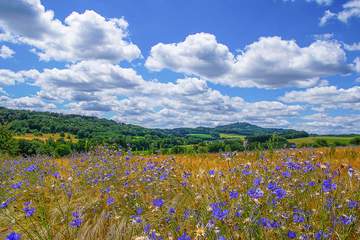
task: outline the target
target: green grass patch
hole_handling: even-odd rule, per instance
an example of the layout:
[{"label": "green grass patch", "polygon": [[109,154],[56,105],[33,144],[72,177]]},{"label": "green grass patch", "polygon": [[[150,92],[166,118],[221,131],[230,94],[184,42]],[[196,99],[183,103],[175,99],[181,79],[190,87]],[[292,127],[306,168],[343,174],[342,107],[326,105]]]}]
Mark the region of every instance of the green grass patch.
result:
[{"label": "green grass patch", "polygon": [[209,134],[187,134],[187,136],[196,137],[196,138],[209,139],[213,137]]},{"label": "green grass patch", "polygon": [[321,139],[325,140],[328,144],[340,143],[346,145],[350,144],[351,139],[355,138],[354,137],[334,136],[312,136],[308,137],[292,139],[289,139],[288,141],[297,145],[306,144],[310,144],[314,143],[318,140]]},{"label": "green grass patch", "polygon": [[225,139],[243,139],[241,140],[245,139],[246,136],[238,134],[234,134],[220,133],[220,138]]}]

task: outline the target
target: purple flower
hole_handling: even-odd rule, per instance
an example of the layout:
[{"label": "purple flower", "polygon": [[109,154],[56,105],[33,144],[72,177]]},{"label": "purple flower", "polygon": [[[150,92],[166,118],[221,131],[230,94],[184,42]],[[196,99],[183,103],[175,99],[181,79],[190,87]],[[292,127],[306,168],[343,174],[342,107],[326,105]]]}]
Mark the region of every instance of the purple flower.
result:
[{"label": "purple flower", "polygon": [[263,197],[264,193],[260,188],[252,188],[248,190],[248,194],[251,198],[256,199]]},{"label": "purple flower", "polygon": [[238,198],[239,194],[236,190],[232,190],[234,191],[230,191],[229,195],[231,199],[235,199]]},{"label": "purple flower", "polygon": [[246,167],[242,170],[242,174],[246,176],[251,174],[252,173],[251,169],[250,171],[248,166]]},{"label": "purple flower", "polygon": [[210,205],[212,209],[212,216],[217,219],[220,220],[221,220],[225,219],[229,212],[229,210],[222,208],[226,205],[225,204],[220,202],[215,202],[217,203],[213,203]]},{"label": "purple flower", "polygon": [[162,206],[164,203],[163,199],[159,198],[153,200],[153,204],[154,206],[159,208],[162,207]]},{"label": "purple flower", "polygon": [[277,183],[273,182],[269,182],[267,188],[271,191],[273,191],[278,188]]},{"label": "purple flower", "polygon": [[271,221],[270,219],[266,218],[262,217],[264,218],[260,218],[258,221],[258,224],[266,228],[276,228],[280,227],[279,223],[275,221]]},{"label": "purple flower", "polygon": [[0,205],[0,209],[2,209],[8,207],[9,203],[10,203],[10,199],[7,199],[7,200],[1,203]]},{"label": "purple flower", "polygon": [[291,173],[288,171],[284,171],[282,174],[283,177],[290,178],[291,177]]},{"label": "purple flower", "polygon": [[22,185],[22,184],[21,180],[20,182],[14,184],[13,183],[11,187],[14,189],[20,189]]},{"label": "purple flower", "polygon": [[296,233],[292,231],[289,230],[287,234],[288,238],[292,239],[296,238]]},{"label": "purple flower", "polygon": [[30,208],[31,202],[29,201],[24,203],[24,207],[23,209],[25,213],[26,217],[30,217],[34,214],[35,210],[35,208],[31,208],[31,206]]},{"label": "purple flower", "polygon": [[33,164],[33,165],[28,166],[30,167],[25,168],[25,171],[30,172],[34,172],[37,168],[37,166]]},{"label": "purple flower", "polygon": [[301,223],[305,221],[303,220],[305,220],[303,216],[299,214],[294,214],[293,217],[293,222],[296,223]]},{"label": "purple flower", "polygon": [[188,233],[184,232],[178,239],[179,240],[191,240],[191,237],[186,234]]},{"label": "purple flower", "polygon": [[143,212],[143,208],[140,208],[140,207],[136,209],[136,213],[137,215],[141,215]]},{"label": "purple flower", "polygon": [[115,201],[116,200],[112,197],[108,197],[106,201],[106,203],[108,206],[112,205]]},{"label": "purple flower", "polygon": [[353,209],[357,207],[358,206],[358,202],[353,200],[350,200],[348,203],[348,208]]},{"label": "purple flower", "polygon": [[74,228],[76,228],[80,227],[82,223],[82,219],[78,218],[73,219],[70,223],[70,226]]},{"label": "purple flower", "polygon": [[79,212],[76,211],[72,213],[73,219],[70,223],[70,226],[76,228],[80,227],[82,223],[83,220],[80,217],[80,216]]},{"label": "purple flower", "polygon": [[254,179],[253,184],[255,186],[259,186],[261,184],[262,178],[260,177],[258,177]]},{"label": "purple flower", "polygon": [[336,189],[337,186],[336,183],[332,183],[332,179],[327,179],[323,181],[322,188],[324,192],[329,192]]},{"label": "purple flower", "polygon": [[350,166],[349,166],[348,170],[348,174],[351,178],[353,176],[353,172],[354,172],[353,168]]},{"label": "purple flower", "polygon": [[352,222],[353,224],[354,218],[353,216],[349,216],[343,215],[341,216],[340,216],[339,220],[345,225],[350,225]]},{"label": "purple flower", "polygon": [[148,234],[149,233],[151,229],[151,225],[150,224],[146,224],[144,227],[144,232]]},{"label": "purple flower", "polygon": [[175,214],[175,209],[171,207],[171,209],[170,207],[168,213],[171,214]]},{"label": "purple flower", "polygon": [[216,175],[215,174],[215,170],[209,170],[208,172],[210,176]]},{"label": "purple flower", "polygon": [[311,187],[312,187],[316,185],[315,181],[311,181],[307,184]]},{"label": "purple flower", "polygon": [[21,235],[15,232],[10,233],[8,236],[7,234],[6,240],[20,240],[21,239]]},{"label": "purple flower", "polygon": [[278,188],[274,190],[273,193],[274,194],[275,194],[278,199],[282,199],[286,196],[287,192],[283,189],[282,188]]}]

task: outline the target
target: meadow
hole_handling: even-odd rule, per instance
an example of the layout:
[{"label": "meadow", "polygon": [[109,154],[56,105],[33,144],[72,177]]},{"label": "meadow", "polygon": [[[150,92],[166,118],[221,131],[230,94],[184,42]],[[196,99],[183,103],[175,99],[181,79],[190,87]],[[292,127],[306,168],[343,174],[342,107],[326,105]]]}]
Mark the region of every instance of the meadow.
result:
[{"label": "meadow", "polygon": [[325,140],[328,144],[332,144],[339,143],[345,145],[349,145],[351,140],[355,137],[353,136],[310,136],[308,137],[307,137],[291,139],[288,140],[289,142],[294,143],[299,146],[300,146],[303,144],[312,144],[316,143],[317,140]]},{"label": "meadow", "polygon": [[47,141],[51,139],[55,141],[62,139],[64,139],[64,141],[70,141],[76,143],[78,140],[75,135],[67,133],[63,134],[63,135],[59,133],[49,133],[45,134],[45,133],[38,134],[26,133],[27,134],[16,135],[15,134],[14,139],[25,140],[29,141],[34,140],[38,140],[43,142]]},{"label": "meadow", "polygon": [[263,152],[257,151],[236,153],[181,155],[167,156],[161,155],[137,156],[128,151],[116,151],[105,148],[99,148],[91,153],[74,155],[68,158],[33,157],[29,158],[13,158],[0,160],[0,239],[13,239],[176,239],[180,240],[199,239],[357,239],[360,234],[360,190],[360,148],[356,147],[340,148],[290,149]]}]

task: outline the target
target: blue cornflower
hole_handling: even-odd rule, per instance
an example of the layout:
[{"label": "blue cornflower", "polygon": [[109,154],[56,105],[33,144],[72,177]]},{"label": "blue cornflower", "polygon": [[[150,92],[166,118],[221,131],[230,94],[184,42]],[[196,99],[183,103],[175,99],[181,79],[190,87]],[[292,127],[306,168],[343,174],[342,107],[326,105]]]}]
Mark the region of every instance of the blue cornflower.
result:
[{"label": "blue cornflower", "polygon": [[78,218],[73,219],[70,223],[70,226],[76,228],[80,227],[82,223],[82,219]]},{"label": "blue cornflower", "polygon": [[291,173],[288,171],[284,171],[282,174],[283,177],[290,178],[291,177]]},{"label": "blue cornflower", "polygon": [[15,232],[11,232],[8,236],[7,234],[6,240],[20,240],[21,239],[21,235],[20,234]]},{"label": "blue cornflower", "polygon": [[273,191],[277,189],[278,187],[276,182],[269,182],[267,188],[271,191]]},{"label": "blue cornflower", "polygon": [[110,196],[110,197],[107,198],[106,203],[108,206],[112,205],[115,201],[115,199],[114,198]]},{"label": "blue cornflower", "polygon": [[238,198],[239,194],[236,190],[232,190],[234,191],[230,191],[229,195],[231,199],[235,199]]},{"label": "blue cornflower", "polygon": [[354,172],[353,168],[350,166],[349,166],[348,170],[348,174],[351,178],[353,176],[353,172]]},{"label": "blue cornflower", "polygon": [[219,236],[218,239],[219,240],[225,240],[227,239],[223,236]]},{"label": "blue cornflower", "polygon": [[242,170],[242,174],[246,176],[251,174],[252,173],[251,169],[250,171],[248,166],[246,167]]},{"label": "blue cornflower", "polygon": [[154,206],[159,208],[162,207],[162,206],[164,203],[163,199],[159,198],[153,200],[153,204]]},{"label": "blue cornflower", "polygon": [[311,181],[307,184],[311,187],[312,187],[316,185],[315,181]]},{"label": "blue cornflower", "polygon": [[149,233],[151,229],[151,225],[150,224],[146,224],[144,227],[144,232],[148,234]]},{"label": "blue cornflower", "polygon": [[140,208],[140,207],[136,209],[136,213],[137,215],[141,215],[143,212],[143,208]]},{"label": "blue cornflower", "polygon": [[263,217],[258,220],[258,224],[266,228],[271,228],[271,220],[267,218]]},{"label": "blue cornflower", "polygon": [[281,188],[278,188],[273,191],[273,192],[276,196],[278,199],[283,199],[286,195],[287,194],[286,190],[285,190]]},{"label": "blue cornflower", "polygon": [[296,238],[296,233],[292,231],[289,230],[287,234],[288,238],[292,239]]},{"label": "blue cornflower", "polygon": [[34,214],[35,210],[35,208],[30,207],[31,203],[32,202],[26,202],[25,204],[24,202],[24,207],[23,209],[25,213],[26,218],[27,217],[30,217]]},{"label": "blue cornflower", "polygon": [[183,214],[184,219],[188,219],[190,217],[191,211],[188,209],[187,208],[184,212],[184,216]]},{"label": "blue cornflower", "polygon": [[324,192],[329,192],[336,189],[337,186],[336,183],[332,183],[332,179],[327,179],[323,181],[322,188]]},{"label": "blue cornflower", "polygon": [[260,188],[252,188],[248,190],[248,195],[252,198],[257,199],[263,197],[264,193]]},{"label": "blue cornflower", "polygon": [[0,209],[2,209],[8,207],[9,203],[10,203],[10,199],[7,199],[7,200],[1,203],[0,205]]},{"label": "blue cornflower", "polygon": [[276,228],[280,227],[280,224],[278,222],[270,220],[270,219],[263,217],[258,220],[258,224],[266,228]]},{"label": "blue cornflower", "polygon": [[175,208],[171,207],[170,209],[169,207],[168,213],[171,214],[175,214]]},{"label": "blue cornflower", "polygon": [[80,217],[80,216],[79,212],[76,211],[72,213],[73,219],[70,223],[70,226],[76,228],[80,227],[82,223],[83,220]]},{"label": "blue cornflower", "polygon": [[255,186],[259,186],[261,184],[262,178],[260,177],[258,177],[253,180],[253,185]]},{"label": "blue cornflower", "polygon": [[184,232],[178,239],[179,240],[191,240],[191,237],[186,234],[188,233]]},{"label": "blue cornflower", "polygon": [[20,182],[14,184],[13,183],[11,187],[14,189],[20,189],[22,185],[22,184],[21,180]]},{"label": "blue cornflower", "polygon": [[225,219],[229,212],[229,210],[223,208],[225,204],[223,203],[217,202],[210,205],[212,209],[212,216],[217,219],[220,220],[221,220]]},{"label": "blue cornflower", "polygon": [[293,222],[296,223],[301,223],[305,221],[303,220],[305,220],[303,216],[299,214],[294,214],[293,217]]},{"label": "blue cornflower", "polygon": [[348,203],[348,208],[352,209],[357,207],[358,206],[358,202],[353,200],[350,200]]},{"label": "blue cornflower", "polygon": [[343,215],[341,216],[340,216],[339,220],[345,225],[350,225],[352,222],[353,224],[354,218],[353,216],[349,216]]},{"label": "blue cornflower", "polygon": [[210,176],[216,175],[215,174],[215,170],[209,170],[208,172]]},{"label": "blue cornflower", "polygon": [[316,232],[314,236],[316,240],[318,240],[327,239],[329,236],[329,234],[324,232],[323,230],[318,230],[320,231]]},{"label": "blue cornflower", "polygon": [[33,165],[28,166],[30,167],[25,168],[25,171],[30,172],[34,172],[37,168],[37,166],[33,164]]}]

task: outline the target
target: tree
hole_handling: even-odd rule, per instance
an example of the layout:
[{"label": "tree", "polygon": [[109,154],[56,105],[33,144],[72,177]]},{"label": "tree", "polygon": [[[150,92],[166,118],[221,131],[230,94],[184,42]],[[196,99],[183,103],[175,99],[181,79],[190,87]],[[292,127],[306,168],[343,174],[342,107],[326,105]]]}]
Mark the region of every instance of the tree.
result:
[{"label": "tree", "polygon": [[65,144],[61,144],[57,146],[55,150],[56,154],[56,155],[61,157],[67,155],[71,153],[71,149],[69,145]]},{"label": "tree", "polygon": [[13,139],[11,131],[9,130],[7,126],[3,125],[0,125],[0,154],[6,154],[15,155],[17,152],[17,143],[15,139]]},{"label": "tree", "polygon": [[350,140],[350,144],[355,145],[360,145],[360,137],[355,137]]}]

